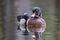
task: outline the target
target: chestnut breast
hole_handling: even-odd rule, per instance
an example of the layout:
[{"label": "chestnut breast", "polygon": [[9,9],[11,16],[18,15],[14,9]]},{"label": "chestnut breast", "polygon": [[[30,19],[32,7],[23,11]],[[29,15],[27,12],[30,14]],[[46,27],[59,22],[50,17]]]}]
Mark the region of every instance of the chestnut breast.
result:
[{"label": "chestnut breast", "polygon": [[40,18],[35,18],[37,19],[31,18],[28,22],[28,28],[41,28],[42,22],[41,24]]}]

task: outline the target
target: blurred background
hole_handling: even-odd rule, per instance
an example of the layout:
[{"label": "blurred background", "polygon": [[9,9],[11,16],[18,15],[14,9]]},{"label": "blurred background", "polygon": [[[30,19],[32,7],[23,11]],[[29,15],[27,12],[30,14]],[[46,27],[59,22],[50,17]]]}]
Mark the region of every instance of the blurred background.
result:
[{"label": "blurred background", "polygon": [[[60,0],[0,0],[0,40],[20,40],[21,39],[21,40],[32,40],[28,34],[28,36],[23,36],[23,35],[21,35],[21,32],[19,31],[19,33],[16,32],[16,28],[17,28],[17,18],[16,18],[18,15],[23,15],[24,12],[31,13],[32,7],[37,6],[41,8],[43,16],[46,21],[47,24],[46,31],[44,32],[44,34],[43,34],[43,40],[60,40]],[[20,36],[18,36],[18,38],[17,38],[17,35],[20,35]],[[19,33],[20,33],[20,34]],[[22,37],[21,37],[22,36]]]}]

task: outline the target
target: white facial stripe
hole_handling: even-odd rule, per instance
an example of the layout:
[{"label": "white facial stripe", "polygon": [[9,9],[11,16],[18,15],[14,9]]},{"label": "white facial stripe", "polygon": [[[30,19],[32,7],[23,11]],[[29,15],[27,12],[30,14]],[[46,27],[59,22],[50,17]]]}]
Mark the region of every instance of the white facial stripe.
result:
[{"label": "white facial stripe", "polygon": [[32,17],[36,16],[34,15],[36,14],[32,14]]}]

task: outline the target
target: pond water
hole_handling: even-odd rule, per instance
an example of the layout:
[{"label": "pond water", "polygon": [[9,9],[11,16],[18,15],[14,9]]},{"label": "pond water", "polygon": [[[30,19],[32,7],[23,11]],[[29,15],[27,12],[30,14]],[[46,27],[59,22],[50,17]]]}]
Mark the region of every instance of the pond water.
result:
[{"label": "pond water", "polygon": [[[60,14],[56,15],[56,10],[55,5],[56,7],[55,0],[17,0],[17,5],[16,3],[17,11],[17,15],[19,15],[23,14],[23,13],[28,11],[31,12],[32,7],[37,6],[39,6],[40,7],[42,11],[43,17],[46,21],[47,25],[46,30],[43,35],[43,40],[60,40],[59,37],[60,39],[60,15],[58,15]],[[36,40],[31,37],[32,36],[30,32],[29,35],[23,35],[24,33],[19,30],[16,30],[16,40]],[[2,33],[2,29],[1,25],[0,24],[0,26],[0,40],[2,40],[3,35],[2,37],[3,34]],[[0,21],[0,23],[1,24],[1,22],[3,21]],[[3,17],[0,18],[1,19]],[[39,38],[39,40],[40,40],[40,39]]]}]

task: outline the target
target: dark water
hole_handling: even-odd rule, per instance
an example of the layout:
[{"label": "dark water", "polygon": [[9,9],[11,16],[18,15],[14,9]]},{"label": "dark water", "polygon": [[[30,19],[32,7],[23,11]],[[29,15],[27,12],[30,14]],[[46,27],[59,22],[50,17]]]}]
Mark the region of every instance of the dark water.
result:
[{"label": "dark water", "polygon": [[16,31],[17,37],[17,39],[15,40],[21,40],[19,39],[24,40],[33,40],[31,33],[27,34],[29,35],[24,35],[24,32],[20,31],[22,30],[18,30]]},{"label": "dark water", "polygon": [[30,33],[26,33],[20,30],[16,30],[16,36],[17,34],[16,38],[17,36],[16,40],[21,40],[19,39],[24,40],[41,40],[41,37],[37,39],[36,39],[31,36],[35,33],[29,32]]}]

